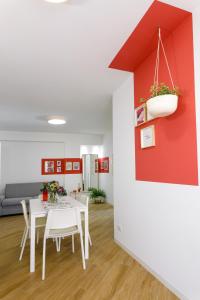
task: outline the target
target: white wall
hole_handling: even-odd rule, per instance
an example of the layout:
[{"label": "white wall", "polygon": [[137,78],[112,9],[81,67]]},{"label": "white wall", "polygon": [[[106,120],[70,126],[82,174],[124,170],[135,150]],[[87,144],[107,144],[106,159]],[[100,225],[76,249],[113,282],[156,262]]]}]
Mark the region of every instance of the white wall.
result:
[{"label": "white wall", "polygon": [[[32,177],[32,181],[36,181],[54,179],[59,179],[60,182],[64,182],[66,188],[68,192],[76,188],[81,182],[81,175],[77,174],[73,175],[66,175],[62,176],[58,175],[54,176],[41,176],[41,165],[40,167],[41,158],[50,157],[80,157],[80,146],[85,144],[88,145],[102,145],[102,136],[98,135],[68,134],[61,134],[29,132],[22,132],[0,131],[0,141],[2,141],[2,152],[1,159],[2,163],[1,174],[1,179],[0,188],[4,187],[5,183],[18,182],[28,182]],[[27,163],[20,167],[24,160]]]},{"label": "white wall", "polygon": [[55,158],[64,157],[65,149],[64,143],[46,142],[36,142],[6,141],[2,141],[2,172],[1,189],[3,189],[6,183],[34,182],[41,181],[49,181],[54,179],[59,181],[60,185],[64,185],[64,175],[46,176],[41,175],[41,159],[46,157],[47,158]]},{"label": "white wall", "polygon": [[[199,186],[192,186],[135,181],[134,142],[133,111],[133,79],[131,75],[127,80],[113,95],[113,141],[114,163],[114,175],[115,239],[149,269],[153,271],[159,278],[183,299],[200,300],[200,190]],[[197,118],[200,119],[199,108],[200,92],[197,85],[198,90],[196,94],[197,98]],[[198,123],[198,136],[200,136],[200,129]],[[199,75],[199,62],[197,75]],[[195,34],[195,41],[197,37]]]},{"label": "white wall", "polygon": [[107,131],[109,132],[106,132],[103,138],[103,142],[102,149],[100,156],[101,157],[109,157],[109,173],[99,173],[99,187],[105,191],[106,195],[106,201],[111,204],[113,205],[113,147],[112,142],[113,144],[112,137],[112,131]]}]

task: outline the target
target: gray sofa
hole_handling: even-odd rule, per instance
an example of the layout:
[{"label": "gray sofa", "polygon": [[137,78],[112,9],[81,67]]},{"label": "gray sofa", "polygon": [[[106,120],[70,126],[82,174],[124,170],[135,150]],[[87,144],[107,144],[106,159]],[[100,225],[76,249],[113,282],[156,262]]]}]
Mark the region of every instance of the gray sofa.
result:
[{"label": "gray sofa", "polygon": [[6,184],[5,189],[5,194],[1,196],[0,197],[0,216],[16,214],[18,214],[22,213],[22,207],[20,202],[24,199],[26,200],[28,205],[28,200],[32,198],[37,198],[40,193],[41,193],[40,190],[42,186],[42,182],[35,182],[33,183],[22,183],[10,184]]}]

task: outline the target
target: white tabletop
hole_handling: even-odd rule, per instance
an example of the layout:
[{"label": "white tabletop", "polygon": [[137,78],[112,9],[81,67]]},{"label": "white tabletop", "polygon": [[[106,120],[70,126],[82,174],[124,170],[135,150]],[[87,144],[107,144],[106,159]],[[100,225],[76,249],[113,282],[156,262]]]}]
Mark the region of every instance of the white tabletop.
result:
[{"label": "white tabletop", "polygon": [[[47,214],[47,209],[45,208],[46,206],[46,202],[44,202],[39,199],[31,199],[29,200],[30,208],[30,214],[38,215],[45,214],[43,215]],[[61,203],[65,203],[67,204],[66,207],[66,209],[68,204],[69,206],[70,207],[77,207],[81,210],[79,211],[84,211],[87,209],[86,205],[85,205],[79,201],[69,196],[63,196],[61,199]]]}]

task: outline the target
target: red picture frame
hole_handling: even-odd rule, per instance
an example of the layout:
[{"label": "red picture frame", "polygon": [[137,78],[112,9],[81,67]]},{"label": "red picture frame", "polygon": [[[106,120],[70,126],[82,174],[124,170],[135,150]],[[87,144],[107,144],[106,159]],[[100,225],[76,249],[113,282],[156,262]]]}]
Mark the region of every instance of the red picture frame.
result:
[{"label": "red picture frame", "polygon": [[41,164],[41,171],[42,175],[59,175],[63,174],[64,166],[64,159],[56,158],[44,158],[46,159],[42,159]]},{"label": "red picture frame", "polygon": [[99,168],[98,172],[101,173],[109,173],[109,157],[103,157],[105,158],[100,158],[99,161]]},{"label": "red picture frame", "polygon": [[80,158],[68,158],[64,159],[64,165],[63,174],[81,174],[82,172],[82,159]]}]

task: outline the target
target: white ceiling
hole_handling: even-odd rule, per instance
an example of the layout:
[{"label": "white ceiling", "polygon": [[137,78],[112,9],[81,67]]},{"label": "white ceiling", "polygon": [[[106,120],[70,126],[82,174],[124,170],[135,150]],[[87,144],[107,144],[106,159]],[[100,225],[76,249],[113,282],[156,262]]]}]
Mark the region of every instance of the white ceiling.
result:
[{"label": "white ceiling", "polygon": [[[43,0],[0,0],[0,130],[38,131],[92,133],[103,133],[111,127],[111,94],[121,83],[127,77],[127,73],[108,69],[108,66],[117,52],[128,37],[153,0],[70,0],[64,4],[54,4],[48,3]],[[67,124],[56,128],[47,124],[46,120],[49,115],[62,115],[68,120]],[[182,0],[183,5],[189,1]],[[179,2],[177,1],[164,1],[168,2]]]}]

